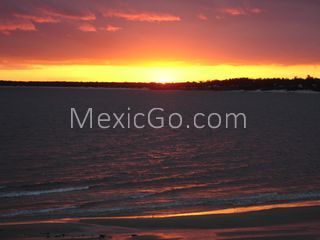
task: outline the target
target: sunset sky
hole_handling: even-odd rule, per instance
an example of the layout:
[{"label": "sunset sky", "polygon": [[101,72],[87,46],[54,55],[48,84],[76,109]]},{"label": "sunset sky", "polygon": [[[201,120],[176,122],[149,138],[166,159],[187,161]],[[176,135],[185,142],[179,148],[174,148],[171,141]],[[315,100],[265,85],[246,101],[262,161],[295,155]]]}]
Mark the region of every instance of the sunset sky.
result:
[{"label": "sunset sky", "polygon": [[0,0],[0,79],[11,80],[133,81],[156,81],[160,82],[191,81],[240,77],[290,77],[311,75],[320,78],[320,1],[316,0],[173,0],[100,0]]}]

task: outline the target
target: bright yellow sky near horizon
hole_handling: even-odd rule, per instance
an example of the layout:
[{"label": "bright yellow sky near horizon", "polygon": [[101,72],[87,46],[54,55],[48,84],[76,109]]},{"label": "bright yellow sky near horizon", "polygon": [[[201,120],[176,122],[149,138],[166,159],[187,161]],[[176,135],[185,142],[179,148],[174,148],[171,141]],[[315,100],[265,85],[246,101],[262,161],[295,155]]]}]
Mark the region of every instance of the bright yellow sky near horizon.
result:
[{"label": "bright yellow sky near horizon", "polygon": [[33,65],[28,68],[14,69],[0,69],[0,75],[2,80],[33,81],[97,81],[120,82],[162,82],[160,83],[173,82],[200,81],[220,79],[221,80],[241,77],[258,78],[268,78],[277,77],[292,78],[296,76],[305,78],[308,74],[314,77],[320,77],[320,65],[296,65],[291,66],[273,65],[250,65],[252,66],[241,65],[237,66],[233,65],[219,65],[211,66],[164,63],[159,64],[133,65],[124,66],[96,65]]}]

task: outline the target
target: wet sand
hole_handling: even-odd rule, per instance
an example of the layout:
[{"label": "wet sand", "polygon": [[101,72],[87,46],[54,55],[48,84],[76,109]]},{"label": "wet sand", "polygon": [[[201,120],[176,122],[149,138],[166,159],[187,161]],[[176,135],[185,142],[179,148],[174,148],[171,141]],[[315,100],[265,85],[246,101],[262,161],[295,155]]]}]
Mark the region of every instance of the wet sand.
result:
[{"label": "wet sand", "polygon": [[96,219],[60,219],[45,223],[38,221],[20,224],[14,223],[8,225],[0,224],[0,239],[58,239],[116,239],[121,240],[125,239],[138,240],[181,239],[236,239],[240,240],[249,239],[265,240],[268,239],[313,240],[320,239],[320,206],[313,206],[311,207],[277,208],[276,209],[228,214],[216,214],[196,216],[185,216],[153,218],[117,219],[104,219],[100,218]]}]

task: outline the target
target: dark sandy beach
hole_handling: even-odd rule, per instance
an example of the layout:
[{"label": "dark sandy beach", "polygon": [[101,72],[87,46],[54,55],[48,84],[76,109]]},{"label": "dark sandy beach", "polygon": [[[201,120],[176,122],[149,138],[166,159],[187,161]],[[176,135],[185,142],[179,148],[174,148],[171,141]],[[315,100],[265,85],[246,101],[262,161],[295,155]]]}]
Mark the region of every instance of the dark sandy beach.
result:
[{"label": "dark sandy beach", "polygon": [[315,240],[320,238],[320,206],[314,206],[312,207],[278,208],[268,210],[228,214],[217,214],[198,216],[166,217],[156,218],[116,219],[104,219],[100,218],[82,219],[58,219],[47,222],[36,221],[23,223],[2,223],[0,229],[0,239],[7,239],[85,239],[133,239],[137,240],[175,239],[255,239],[259,240],[272,239],[288,239]]}]

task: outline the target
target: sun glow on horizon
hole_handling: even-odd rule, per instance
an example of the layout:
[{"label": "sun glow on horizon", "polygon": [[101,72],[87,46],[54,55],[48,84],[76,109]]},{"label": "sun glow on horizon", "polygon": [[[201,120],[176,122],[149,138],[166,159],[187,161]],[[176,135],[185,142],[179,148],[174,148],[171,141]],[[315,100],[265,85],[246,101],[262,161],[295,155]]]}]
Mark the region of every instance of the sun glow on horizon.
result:
[{"label": "sun glow on horizon", "polygon": [[2,80],[35,81],[88,81],[111,82],[157,82],[161,83],[180,82],[194,81],[219,80],[244,77],[253,78],[270,78],[277,77],[284,78],[305,77],[308,75],[315,77],[320,77],[320,65],[295,65],[291,66],[275,65],[213,65],[215,66],[179,64],[167,63],[169,64],[151,65],[85,65],[34,65],[24,68],[17,69],[7,68],[0,68],[0,75]]},{"label": "sun glow on horizon", "polygon": [[161,76],[156,80],[155,81],[155,82],[164,83],[162,84],[173,82],[175,81],[170,80],[170,78],[166,76]]},{"label": "sun glow on horizon", "polygon": [[164,83],[176,82],[179,80],[180,76],[179,77],[179,72],[177,72],[175,68],[150,68],[150,78],[152,82],[156,82],[166,84]]}]

